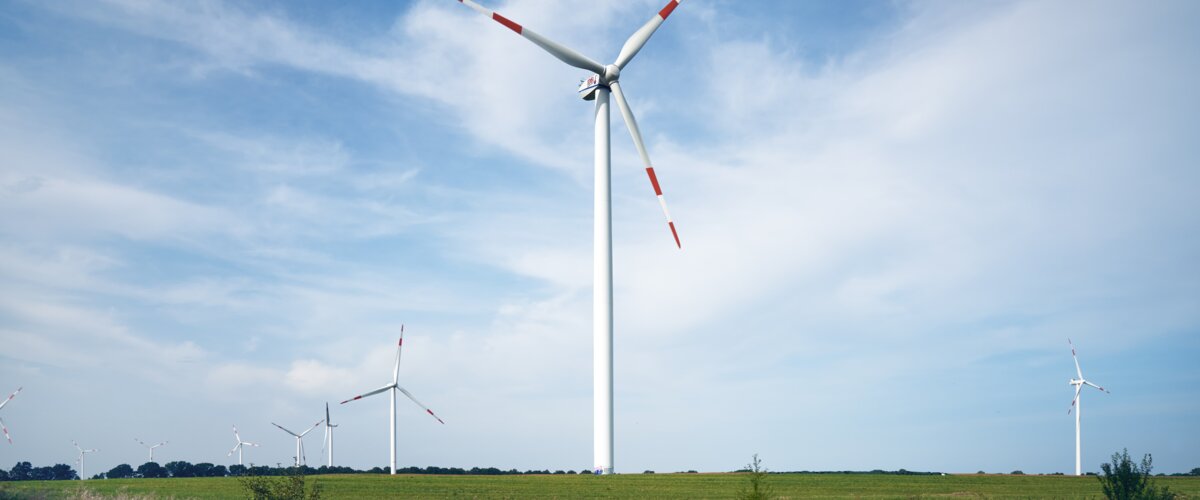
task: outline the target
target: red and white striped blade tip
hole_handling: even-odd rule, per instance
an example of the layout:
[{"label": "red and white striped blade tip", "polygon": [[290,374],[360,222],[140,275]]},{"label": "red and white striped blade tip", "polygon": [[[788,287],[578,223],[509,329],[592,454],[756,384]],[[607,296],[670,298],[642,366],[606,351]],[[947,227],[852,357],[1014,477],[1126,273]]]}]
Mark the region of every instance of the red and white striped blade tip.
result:
[{"label": "red and white striped blade tip", "polygon": [[427,413],[428,413],[436,419],[442,424],[444,425],[444,421],[430,410],[428,409],[426,409]]},{"label": "red and white striped blade tip", "polygon": [[679,4],[679,0],[670,0],[670,2],[660,10],[659,15],[665,22],[667,18]]},{"label": "red and white striped blade tip", "polygon": [[0,402],[0,408],[2,408],[10,402],[23,388],[24,387],[19,387],[19,388],[7,397],[4,401]]},{"label": "red and white striped blade tip", "polygon": [[[662,190],[653,167],[648,165],[645,170],[651,183],[656,196],[659,200],[673,237],[677,245],[681,250],[681,245],[677,230],[671,217],[664,198]],[[634,142],[636,146],[637,141]]]}]

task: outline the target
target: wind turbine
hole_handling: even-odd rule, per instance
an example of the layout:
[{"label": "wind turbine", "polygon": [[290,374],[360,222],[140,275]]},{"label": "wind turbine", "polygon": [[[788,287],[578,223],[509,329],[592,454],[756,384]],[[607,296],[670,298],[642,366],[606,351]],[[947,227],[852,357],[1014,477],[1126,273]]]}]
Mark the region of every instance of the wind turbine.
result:
[{"label": "wind turbine", "polygon": [[1068,338],[1073,358],[1077,371],[1078,379],[1073,378],[1069,380],[1069,384],[1077,387],[1068,414],[1074,411],[1075,415],[1075,475],[1082,476],[1081,467],[1080,422],[1081,404],[1081,392],[1084,385],[1090,386],[1109,394],[1108,390],[1085,379],[1082,374],[1077,358],[1073,342]]},{"label": "wind turbine", "polygon": [[242,441],[235,424],[233,430],[237,443],[233,449],[231,449],[227,456],[231,456],[235,450],[239,456],[238,466],[243,464],[243,448],[247,445],[257,447],[260,445],[254,443]]},{"label": "wind turbine", "polygon": [[583,81],[579,88],[582,99],[596,101],[594,132],[595,141],[594,164],[594,270],[593,278],[594,406],[594,461],[596,474],[613,473],[613,301],[613,278],[612,271],[609,94],[614,96],[662,209],[677,247],[681,248],[677,231],[670,215],[635,119],[618,82],[621,72],[679,4],[679,0],[671,0],[654,16],[627,39],[614,63],[606,66],[528,29],[517,23],[470,0],[458,0],[464,4],[515,32],[570,66],[590,71],[594,74]]},{"label": "wind turbine", "polygon": [[325,420],[321,420],[303,432],[298,434],[272,422],[272,424],[296,438],[296,466],[298,467],[305,464],[303,443],[302,438],[311,431],[321,424]]},{"label": "wind turbine", "polygon": [[325,434],[323,440],[323,450],[327,445],[328,449],[327,467],[332,467],[332,460],[333,454],[332,450],[333,446],[333,428],[338,426],[331,423],[331,421],[328,402],[326,405]]},{"label": "wind turbine", "polygon": [[[0,410],[9,403],[24,387],[20,387],[6,399],[2,402],[0,402]],[[12,444],[12,440],[7,428],[2,419],[0,419],[0,428],[2,428],[4,434],[10,445]]]},{"label": "wind turbine", "polygon": [[87,478],[85,470],[85,454],[98,451],[97,449],[84,449],[80,447],[76,441],[72,441],[73,445],[79,450],[79,456],[76,462],[80,467],[80,480],[86,480]]},{"label": "wind turbine", "polygon": [[401,392],[443,425],[444,422],[406,390],[398,385],[398,374],[403,338],[404,328],[401,324],[401,335],[398,343],[393,375],[393,382],[381,388],[362,394],[341,402],[343,404],[386,391],[390,393],[391,398],[390,407],[390,474],[396,474],[396,428],[397,424],[396,407],[396,391]]},{"label": "wind turbine", "polygon": [[138,443],[145,447],[149,449],[149,461],[154,463],[154,449],[158,447],[166,445],[170,441],[164,441],[159,443],[152,446],[147,444],[143,442],[139,439],[135,438]]}]

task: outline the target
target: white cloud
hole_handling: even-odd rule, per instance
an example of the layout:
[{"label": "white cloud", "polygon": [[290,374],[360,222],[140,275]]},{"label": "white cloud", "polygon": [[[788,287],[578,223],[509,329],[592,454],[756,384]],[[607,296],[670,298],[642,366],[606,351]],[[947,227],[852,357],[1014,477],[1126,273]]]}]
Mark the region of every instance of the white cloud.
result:
[{"label": "white cloud", "polygon": [[232,154],[249,169],[265,171],[274,176],[330,175],[345,169],[350,160],[350,155],[340,142],[325,140],[318,138],[306,138],[299,140],[268,137],[255,137],[251,138],[218,132],[201,132],[196,134],[199,139],[219,150],[223,150]]},{"label": "white cloud", "polygon": [[293,390],[315,395],[328,394],[334,392],[345,385],[345,380],[349,378],[349,374],[347,370],[329,366],[317,360],[304,359],[294,361],[285,376],[286,383]]}]

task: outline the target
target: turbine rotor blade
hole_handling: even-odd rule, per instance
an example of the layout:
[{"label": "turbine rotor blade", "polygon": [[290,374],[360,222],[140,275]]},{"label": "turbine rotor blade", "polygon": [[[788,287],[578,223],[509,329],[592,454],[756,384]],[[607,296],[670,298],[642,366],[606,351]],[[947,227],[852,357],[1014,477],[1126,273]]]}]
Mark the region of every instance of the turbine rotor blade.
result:
[{"label": "turbine rotor blade", "polygon": [[421,403],[412,395],[408,391],[401,387],[397,386],[398,390],[403,393],[411,400],[424,410],[434,418],[444,425],[444,421],[441,419],[428,408]]},{"label": "turbine rotor blade", "polygon": [[1069,343],[1071,347],[1071,350],[1074,362],[1077,369],[1077,374],[1079,379],[1082,380],[1083,378],[1082,374],[1077,358],[1075,348],[1072,341],[1068,338]]},{"label": "turbine rotor blade", "polygon": [[398,373],[401,357],[403,339],[404,331],[404,326],[402,323],[400,337],[397,346],[397,351],[396,358],[394,366],[393,379],[393,384],[398,384]]},{"label": "turbine rotor blade", "polygon": [[24,387],[20,387],[15,391],[6,399],[2,402],[0,402],[0,409],[1,409],[11,401],[23,388]]},{"label": "turbine rotor blade", "polygon": [[555,57],[569,65],[603,75],[605,73],[604,66],[593,60],[569,48],[551,40],[526,28],[515,22],[470,0],[458,0],[464,4],[483,15],[492,19],[537,45]]},{"label": "turbine rotor blade", "polygon": [[233,426],[233,431],[236,439],[239,443],[243,441],[240,438],[240,436],[236,427],[236,425]]},{"label": "turbine rotor blade", "polygon": [[2,429],[5,436],[5,437],[9,443],[10,444],[12,444],[12,440],[5,423],[4,423],[2,419],[0,419],[0,429]]},{"label": "turbine rotor blade", "polygon": [[609,83],[610,88],[632,137],[635,146],[645,166],[646,171],[665,215],[667,222],[678,248],[681,246],[677,231],[668,209],[660,186],[642,139],[639,128],[629,106],[619,83],[614,81]]},{"label": "turbine rotor blade", "polygon": [[1085,380],[1083,383],[1098,389],[1106,393],[1110,393],[1108,390],[1089,381]]},{"label": "turbine rotor blade", "polygon": [[1071,405],[1068,411],[1068,416],[1075,410],[1077,401],[1079,399],[1082,387],[1082,384],[1078,384],[1075,395],[1071,403]]},{"label": "turbine rotor blade", "polygon": [[383,392],[398,386],[394,383],[378,389],[362,394],[341,402],[340,404],[345,404],[345,403],[357,400]]},{"label": "turbine rotor blade", "polygon": [[644,25],[629,37],[623,46],[614,64],[620,69],[624,69],[625,65],[636,55],[671,13],[678,5],[680,0],[669,0],[671,1]]},{"label": "turbine rotor blade", "polygon": [[299,438],[300,436],[293,432],[271,421],[272,425],[273,425],[288,433],[289,434]]},{"label": "turbine rotor blade", "polygon": [[324,421],[323,419],[314,424],[309,428],[300,434],[298,437],[302,437],[304,436],[311,431],[321,425]]},{"label": "turbine rotor blade", "polygon": [[227,455],[227,457],[230,456],[242,446],[242,442],[239,442],[239,444],[234,446]]}]

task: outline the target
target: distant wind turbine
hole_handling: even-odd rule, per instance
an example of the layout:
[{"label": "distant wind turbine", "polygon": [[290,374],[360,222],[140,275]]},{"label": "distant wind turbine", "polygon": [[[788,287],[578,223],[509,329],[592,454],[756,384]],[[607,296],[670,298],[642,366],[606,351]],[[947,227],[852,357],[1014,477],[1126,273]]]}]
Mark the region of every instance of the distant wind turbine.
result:
[{"label": "distant wind turbine", "polygon": [[303,432],[298,434],[273,422],[272,424],[296,438],[296,459],[295,464],[297,467],[305,465],[304,451],[302,438],[322,423],[325,420],[321,420]]},{"label": "distant wind turbine", "polygon": [[1081,371],[1073,342],[1068,338],[1073,358],[1077,371],[1078,379],[1070,379],[1069,384],[1077,387],[1068,414],[1074,411],[1075,415],[1075,475],[1079,476],[1082,475],[1081,466],[1080,421],[1081,405],[1081,392],[1084,385],[1090,386],[1109,394],[1108,390],[1089,381],[1084,378]]},{"label": "distant wind turbine", "polygon": [[149,461],[154,463],[154,449],[168,444],[169,441],[164,441],[159,443],[152,446],[147,444],[139,439],[135,438],[138,443],[145,447],[149,450]]},{"label": "distant wind turbine", "polygon": [[[9,403],[24,387],[20,387],[6,399],[2,402],[0,402],[0,410]],[[0,428],[2,428],[4,434],[10,445],[13,443],[3,419],[0,419]]]},{"label": "distant wind turbine", "polygon": [[227,456],[231,456],[235,450],[239,456],[238,466],[243,464],[243,449],[246,445],[257,447],[260,445],[250,442],[242,441],[238,432],[236,425],[234,425],[233,430],[237,443],[233,449],[231,449]]},{"label": "distant wind turbine", "polygon": [[327,466],[332,468],[333,448],[333,428],[338,426],[331,423],[329,407],[328,402],[326,404],[325,435],[323,439],[323,451],[327,447],[328,451]]},{"label": "distant wind turbine", "polygon": [[87,476],[85,470],[85,456],[87,453],[96,452],[99,450],[95,449],[84,449],[80,447],[76,441],[72,441],[73,445],[79,450],[79,455],[76,462],[80,468],[80,472],[79,472],[81,480],[86,480]]},{"label": "distant wind turbine", "polygon": [[396,474],[396,430],[397,426],[396,407],[396,391],[401,392],[443,425],[445,423],[428,408],[418,401],[406,390],[398,385],[398,377],[404,329],[401,324],[401,333],[397,348],[397,352],[395,360],[392,383],[378,389],[362,394],[341,402],[342,404],[387,391],[391,394],[390,413],[390,474]]}]

